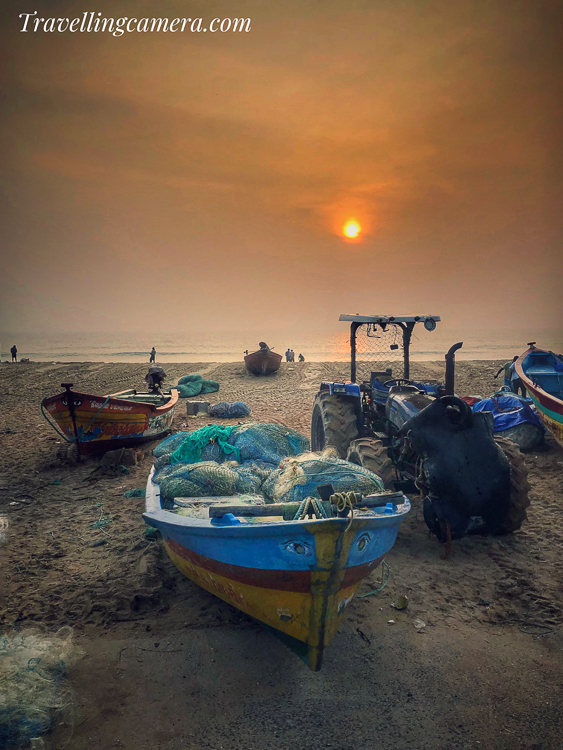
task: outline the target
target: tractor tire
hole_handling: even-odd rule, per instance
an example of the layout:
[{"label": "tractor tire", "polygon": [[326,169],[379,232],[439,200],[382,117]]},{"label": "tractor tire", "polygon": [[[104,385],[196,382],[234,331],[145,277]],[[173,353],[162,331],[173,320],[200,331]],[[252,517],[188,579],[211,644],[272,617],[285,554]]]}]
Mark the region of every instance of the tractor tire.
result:
[{"label": "tractor tire", "polygon": [[394,490],[394,482],[397,478],[394,466],[391,460],[387,454],[387,450],[381,440],[376,440],[369,438],[361,438],[351,442],[347,455],[347,460],[368,470],[379,476],[383,483],[386,490]]},{"label": "tractor tire", "polygon": [[358,437],[357,416],[351,399],[326,392],[321,392],[316,395],[313,407],[311,434],[311,447],[313,451],[321,451],[329,446],[333,446],[341,458],[345,459],[349,444]]},{"label": "tractor tire", "polygon": [[510,466],[510,499],[505,518],[500,522],[494,534],[507,534],[519,529],[527,517],[526,508],[531,504],[528,494],[530,487],[528,480],[528,471],[526,467],[524,458],[518,446],[511,439],[495,436],[494,441],[508,459]]}]

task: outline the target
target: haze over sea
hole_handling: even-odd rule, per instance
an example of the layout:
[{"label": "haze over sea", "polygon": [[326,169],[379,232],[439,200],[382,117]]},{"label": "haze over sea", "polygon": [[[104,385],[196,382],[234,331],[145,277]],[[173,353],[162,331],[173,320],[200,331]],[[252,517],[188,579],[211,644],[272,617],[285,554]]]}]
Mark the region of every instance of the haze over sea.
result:
[{"label": "haze over sea", "polygon": [[[161,336],[139,332],[107,334],[95,332],[72,332],[56,334],[15,334],[8,332],[0,334],[1,354],[2,361],[11,359],[9,351],[14,342],[18,349],[18,358],[28,358],[33,361],[67,362],[74,361],[107,362],[148,362],[151,347],[156,346],[158,362],[221,362],[242,361],[246,349],[253,351],[257,349],[259,341],[264,340],[277,352],[283,354],[287,348],[293,348],[296,357],[302,352],[306,361],[347,361],[349,357],[349,323],[340,323],[341,328],[330,331],[246,331],[196,331],[192,333],[179,333],[163,332]],[[563,351],[563,333],[554,329],[530,330],[521,329],[515,332],[467,329],[463,332],[438,323],[438,328],[431,334],[418,325],[411,346],[411,360],[442,360],[450,345],[463,340],[463,347],[455,356],[461,360],[487,360],[507,358],[525,351],[527,342],[536,341],[538,346],[559,352]]]}]

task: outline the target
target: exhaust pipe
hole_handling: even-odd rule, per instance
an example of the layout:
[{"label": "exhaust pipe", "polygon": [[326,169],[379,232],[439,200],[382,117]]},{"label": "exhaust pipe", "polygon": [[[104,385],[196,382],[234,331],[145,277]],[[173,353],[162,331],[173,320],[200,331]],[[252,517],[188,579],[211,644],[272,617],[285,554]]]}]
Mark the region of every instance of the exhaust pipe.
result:
[{"label": "exhaust pipe", "polygon": [[453,345],[449,350],[445,356],[446,363],[445,380],[445,395],[454,395],[455,385],[455,352],[463,346],[463,342],[460,342]]}]

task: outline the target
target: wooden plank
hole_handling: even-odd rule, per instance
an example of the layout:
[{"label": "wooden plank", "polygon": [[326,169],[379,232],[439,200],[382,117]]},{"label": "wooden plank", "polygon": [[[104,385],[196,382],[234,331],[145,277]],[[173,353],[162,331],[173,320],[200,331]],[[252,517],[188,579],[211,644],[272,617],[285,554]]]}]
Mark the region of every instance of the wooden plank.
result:
[{"label": "wooden plank", "polygon": [[[297,502],[291,502],[289,503],[277,503],[262,505],[242,505],[214,504],[209,506],[209,518],[220,517],[228,513],[241,517],[285,515],[285,513],[296,513],[301,503]],[[375,494],[363,497],[361,501],[357,504],[358,509],[365,507],[369,508],[384,507],[387,503],[402,504],[404,496],[402,492],[387,492],[385,493]]]},{"label": "wooden plank", "polygon": [[217,507],[216,505],[210,505],[209,510],[209,518],[220,517],[228,513],[231,513],[236,516],[280,516],[292,511],[296,513],[300,505],[297,501],[290,503],[278,503],[260,506],[250,505],[221,505]]}]

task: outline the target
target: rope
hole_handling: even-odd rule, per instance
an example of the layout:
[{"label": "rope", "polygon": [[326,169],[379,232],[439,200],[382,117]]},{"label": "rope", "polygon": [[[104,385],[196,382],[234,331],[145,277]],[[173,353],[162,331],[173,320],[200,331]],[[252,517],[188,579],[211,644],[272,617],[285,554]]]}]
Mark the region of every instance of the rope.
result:
[{"label": "rope", "polygon": [[380,586],[376,589],[364,594],[359,595],[355,598],[363,598],[371,596],[376,594],[382,591],[386,586],[389,581],[390,577],[390,568],[386,562],[382,560],[382,577]]},{"label": "rope", "polygon": [[322,502],[318,501],[316,498],[310,497],[306,497],[301,503],[293,519],[294,520],[302,520],[310,513],[314,514],[317,519],[322,518],[328,518],[328,516]]},{"label": "rope", "polygon": [[346,509],[350,509],[350,519],[345,529],[346,532],[350,527],[353,521],[354,513],[354,505],[356,502],[356,493],[351,491],[349,492],[342,492],[333,494],[330,499],[336,506],[338,513],[343,513]]},{"label": "rope", "polygon": [[46,414],[44,410],[43,404],[40,405],[41,411],[43,416],[47,422],[66,442],[72,443],[76,442],[74,437],[70,438],[59,430],[51,421],[49,417]]}]

